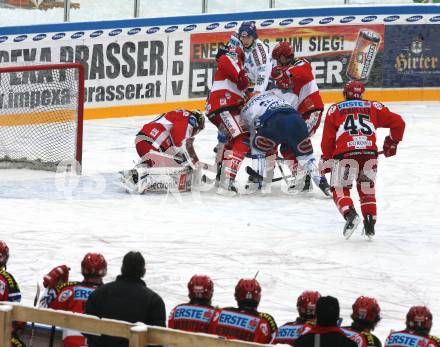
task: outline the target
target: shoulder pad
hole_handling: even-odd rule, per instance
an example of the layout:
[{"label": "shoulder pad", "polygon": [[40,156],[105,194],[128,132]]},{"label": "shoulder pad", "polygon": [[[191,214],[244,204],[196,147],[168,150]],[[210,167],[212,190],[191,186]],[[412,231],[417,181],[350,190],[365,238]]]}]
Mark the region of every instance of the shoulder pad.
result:
[{"label": "shoulder pad", "polygon": [[382,108],[386,108],[382,103],[375,101],[373,101],[372,103],[374,107],[378,109],[379,110],[384,109]]},{"label": "shoulder pad", "polygon": [[269,314],[264,312],[259,312],[259,316],[262,318],[266,319],[269,323],[270,326],[273,332],[274,331],[277,329],[277,325],[274,318]]},{"label": "shoulder pad", "polygon": [[1,270],[0,271],[0,275],[4,277],[4,278],[8,283],[9,287],[11,290],[18,289],[18,287],[17,283],[14,278],[10,273],[3,269]]},{"label": "shoulder pad", "polygon": [[70,286],[74,286],[79,284],[82,282],[75,281],[71,281],[73,282],[69,282],[61,283],[55,288],[57,293],[64,289],[65,288]]}]

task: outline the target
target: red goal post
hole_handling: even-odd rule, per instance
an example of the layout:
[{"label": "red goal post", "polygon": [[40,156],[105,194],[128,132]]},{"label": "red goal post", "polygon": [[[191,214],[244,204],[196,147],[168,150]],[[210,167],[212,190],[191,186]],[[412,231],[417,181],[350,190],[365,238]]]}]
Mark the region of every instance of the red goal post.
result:
[{"label": "red goal post", "polygon": [[77,63],[68,63],[64,64],[23,65],[0,67],[0,168],[27,168],[53,171],[70,169],[80,173],[82,160],[83,124],[84,96],[84,69],[82,65]]}]

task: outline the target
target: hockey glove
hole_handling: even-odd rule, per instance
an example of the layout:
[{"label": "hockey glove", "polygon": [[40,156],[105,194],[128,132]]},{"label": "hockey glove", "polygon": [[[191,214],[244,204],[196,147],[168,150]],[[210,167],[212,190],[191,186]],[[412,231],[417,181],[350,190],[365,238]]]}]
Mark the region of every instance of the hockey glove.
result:
[{"label": "hockey glove", "polygon": [[383,148],[383,150],[385,157],[390,157],[396,155],[397,150],[397,146],[399,142],[392,139],[391,136],[387,136],[384,141]]},{"label": "hockey glove", "polygon": [[247,74],[245,70],[243,69],[239,72],[237,80],[237,86],[240,91],[246,90],[249,84],[249,79]]},{"label": "hockey glove", "polygon": [[56,288],[59,283],[63,283],[68,282],[70,268],[65,265],[61,265],[52,269],[43,279],[43,284],[45,288]]}]

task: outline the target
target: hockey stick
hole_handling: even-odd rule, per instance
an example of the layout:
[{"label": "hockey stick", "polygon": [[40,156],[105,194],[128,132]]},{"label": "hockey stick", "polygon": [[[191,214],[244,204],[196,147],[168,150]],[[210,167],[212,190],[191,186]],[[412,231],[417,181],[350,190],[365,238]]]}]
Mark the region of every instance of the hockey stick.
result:
[{"label": "hockey stick", "polygon": [[[246,173],[251,177],[259,180],[262,181],[264,180],[263,176],[262,176],[257,172],[249,166],[246,166]],[[284,179],[284,177],[276,177],[271,180],[271,182],[276,182]]]},{"label": "hockey stick", "polygon": [[[33,347],[33,342],[35,334],[35,322],[31,322],[31,333],[29,341],[29,347]],[[37,283],[37,290],[34,299],[33,306],[36,307],[38,303],[40,294],[40,286],[38,282]]]}]

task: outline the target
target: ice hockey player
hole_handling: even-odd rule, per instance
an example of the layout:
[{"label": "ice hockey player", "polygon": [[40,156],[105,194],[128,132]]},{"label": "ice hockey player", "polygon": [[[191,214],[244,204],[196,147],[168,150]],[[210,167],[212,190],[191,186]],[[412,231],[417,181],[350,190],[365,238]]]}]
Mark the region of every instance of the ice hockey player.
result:
[{"label": "ice hockey player", "polygon": [[[0,301],[13,302],[17,302],[17,303],[21,301],[21,293],[17,282],[13,276],[7,270],[7,264],[9,257],[9,248],[4,241],[0,240]],[[12,326],[11,343],[11,347],[20,347],[25,346],[19,337],[19,333],[25,328],[26,322],[14,321]]]},{"label": "ice hockey player", "polygon": [[275,336],[271,343],[274,344],[285,344],[293,346],[298,337],[307,332],[316,324],[316,305],[317,301],[320,297],[320,293],[316,291],[305,291],[297,298],[297,308],[299,316],[297,317],[295,321],[286,323],[277,329]]},{"label": "ice hockey player", "polygon": [[[84,257],[81,263],[81,272],[84,277],[82,281],[69,282],[69,272],[70,268],[65,265],[58,266],[51,270],[43,279],[43,285],[48,290],[40,302],[40,307],[46,307],[54,309],[81,313],[85,313],[85,305],[89,296],[95,289],[103,284],[103,278],[106,274],[107,270],[107,263],[103,255],[99,253],[87,253]],[[78,331],[63,329],[63,347],[80,347],[87,346],[86,338]]]},{"label": "ice hockey player", "polygon": [[243,67],[244,59],[244,53],[240,47],[230,48],[220,48],[216,56],[217,63],[217,69],[214,75],[214,81],[207,99],[206,106],[206,111],[208,119],[217,127],[220,132],[226,136],[227,142],[224,152],[220,150],[217,154],[218,164],[219,194],[232,195],[236,193],[235,178],[246,153],[250,150],[247,142],[248,134],[240,117],[240,112],[241,108],[244,103],[245,92],[249,82],[248,77]]},{"label": "ice hockey player", "polygon": [[270,342],[277,327],[274,318],[269,314],[256,311],[261,298],[261,287],[256,279],[240,279],[235,288],[235,298],[239,308],[229,307],[218,310],[215,315],[209,329],[209,333],[215,334],[230,339],[234,339],[265,344]]},{"label": "ice hockey player", "polygon": [[334,202],[346,221],[343,231],[344,236],[348,239],[355,230],[360,221],[350,196],[350,189],[355,178],[360,201],[362,214],[364,219],[364,234],[370,238],[375,234],[376,212],[375,181],[377,166],[378,149],[376,143],[376,132],[378,128],[390,128],[390,133],[385,139],[383,146],[383,152],[386,158],[396,154],[397,146],[402,139],[405,127],[405,123],[400,115],[392,112],[380,102],[364,100],[362,99],[365,87],[361,81],[350,81],[344,86],[343,93],[345,100],[333,105],[328,109],[325,121],[321,145],[323,165],[322,173],[331,172],[331,179],[333,198]]},{"label": "ice hockey player", "polygon": [[400,331],[392,332],[385,341],[384,347],[408,347],[417,346],[436,347],[440,346],[440,338],[429,334],[432,326],[432,315],[429,309],[425,306],[412,306],[408,312],[406,318],[406,329]]},{"label": "ice hockey player", "polygon": [[207,333],[210,324],[214,315],[215,309],[211,304],[214,288],[214,284],[210,277],[203,275],[193,275],[188,284],[188,295],[190,300],[189,303],[178,305],[171,311],[168,322],[168,327],[170,328],[193,332],[200,332]]},{"label": "ice hockey player", "polygon": [[297,159],[300,167],[310,174],[314,183],[327,195],[329,194],[327,181],[322,179],[318,169],[317,163],[313,155],[313,150],[306,124],[299,113],[287,102],[268,91],[251,98],[242,109],[241,114],[243,119],[250,131],[251,152],[254,158],[259,157],[260,164],[257,173],[263,178],[263,182],[267,180],[266,163],[265,157],[267,153],[276,149],[278,145],[284,144],[293,152]]},{"label": "ice hockey player", "polygon": [[[168,166],[188,160],[194,165],[199,161],[193,147],[194,136],[204,129],[204,116],[202,112],[198,110],[189,111],[182,109],[178,109],[164,113],[152,121],[144,125],[137,135],[135,141],[136,149],[143,163],[151,167]],[[152,152],[158,154],[157,159],[153,159]],[[188,153],[189,158],[186,157]]]},{"label": "ice hockey player", "polygon": [[[271,76],[277,88],[273,91],[279,91],[278,96],[291,103],[294,107],[301,115],[306,122],[310,137],[314,135],[320,124],[324,106],[316,81],[313,74],[311,64],[305,59],[295,59],[293,46],[288,42],[281,42],[276,45],[272,51],[272,58],[276,63],[271,72]],[[285,147],[281,146],[280,151],[283,157],[290,162],[290,168],[293,174],[296,174],[297,168],[297,162],[294,154]],[[307,191],[310,189],[310,175],[306,175],[302,190]]]},{"label": "ice hockey player", "polygon": [[381,318],[380,315],[380,307],[375,298],[360,296],[362,297],[357,298],[352,307],[352,315],[351,313],[352,322],[351,326],[342,328],[345,334],[357,343],[359,347],[382,347],[381,341],[372,332]]}]

